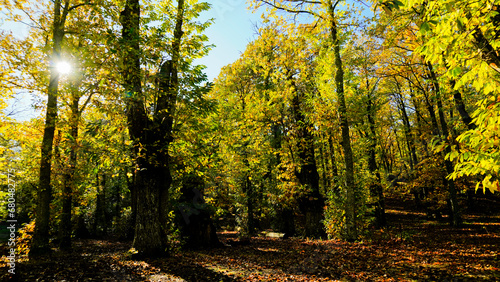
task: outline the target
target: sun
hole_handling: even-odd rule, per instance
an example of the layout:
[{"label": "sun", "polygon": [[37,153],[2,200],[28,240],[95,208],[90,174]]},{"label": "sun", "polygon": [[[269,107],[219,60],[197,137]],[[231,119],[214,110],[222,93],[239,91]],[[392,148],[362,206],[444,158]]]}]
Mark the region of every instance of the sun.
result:
[{"label": "sun", "polygon": [[66,74],[70,73],[72,69],[71,65],[67,62],[62,61],[57,63],[56,66],[57,71],[61,74]]}]

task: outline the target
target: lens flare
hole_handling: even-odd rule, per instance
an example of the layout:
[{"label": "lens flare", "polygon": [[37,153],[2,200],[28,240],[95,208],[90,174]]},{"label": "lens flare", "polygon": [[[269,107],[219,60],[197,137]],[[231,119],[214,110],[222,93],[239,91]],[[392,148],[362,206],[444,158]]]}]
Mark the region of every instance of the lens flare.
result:
[{"label": "lens flare", "polygon": [[62,74],[66,74],[70,73],[72,68],[70,64],[67,62],[59,62],[56,64],[56,68],[58,72]]}]

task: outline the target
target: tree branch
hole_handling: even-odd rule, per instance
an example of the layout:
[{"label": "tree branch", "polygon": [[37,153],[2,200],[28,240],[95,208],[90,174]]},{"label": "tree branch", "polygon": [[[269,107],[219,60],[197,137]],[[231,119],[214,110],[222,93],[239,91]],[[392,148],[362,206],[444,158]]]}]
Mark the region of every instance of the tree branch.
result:
[{"label": "tree branch", "polygon": [[73,6],[68,9],[68,12],[83,6],[90,5],[88,6],[96,5],[95,3],[87,2],[79,4]]},{"label": "tree branch", "polygon": [[[320,15],[311,11],[301,10],[297,10],[293,9],[280,5],[276,4],[276,1],[271,2],[266,0],[258,0],[278,10],[280,10],[298,15],[299,14],[309,14],[317,17],[322,18]],[[289,0],[286,2],[295,2],[299,3],[294,7],[298,7],[304,4],[323,4],[320,2],[316,1],[296,0]]]}]

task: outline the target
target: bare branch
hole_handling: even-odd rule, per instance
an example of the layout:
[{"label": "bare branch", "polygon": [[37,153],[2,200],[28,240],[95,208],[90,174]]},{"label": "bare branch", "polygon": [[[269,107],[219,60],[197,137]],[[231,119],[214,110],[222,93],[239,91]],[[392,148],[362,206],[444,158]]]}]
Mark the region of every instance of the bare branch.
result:
[{"label": "bare branch", "polygon": [[[268,5],[276,9],[295,14],[295,15],[302,14],[307,14],[322,18],[322,16],[318,14],[311,11],[304,10],[298,9],[293,9],[280,5],[276,4],[275,0],[273,2],[265,0],[259,0],[259,1]],[[299,3],[294,7],[298,7],[303,5],[304,4],[323,4],[320,2],[316,1],[296,0],[288,0],[288,2],[295,2]]]},{"label": "bare branch", "polygon": [[336,9],[336,8],[340,2],[340,0],[339,0],[335,1],[335,2],[332,6],[332,11],[335,11]]},{"label": "bare branch", "polygon": [[83,112],[91,100],[91,97],[92,99],[93,95],[99,93],[95,91],[92,91],[89,95],[86,100],[81,107],[79,111],[79,114]]},{"label": "bare branch", "polygon": [[83,6],[87,6],[85,5],[91,6],[96,5],[95,3],[87,2],[79,4],[73,6],[68,9],[68,12]]}]

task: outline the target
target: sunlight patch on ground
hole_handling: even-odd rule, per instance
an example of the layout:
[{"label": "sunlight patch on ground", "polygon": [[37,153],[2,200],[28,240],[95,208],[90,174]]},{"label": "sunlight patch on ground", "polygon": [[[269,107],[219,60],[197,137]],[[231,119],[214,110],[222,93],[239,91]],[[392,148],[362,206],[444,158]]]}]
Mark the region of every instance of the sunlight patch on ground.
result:
[{"label": "sunlight patch on ground", "polygon": [[411,215],[426,216],[426,214],[422,212],[406,211],[402,210],[390,209],[386,209],[386,213],[396,214],[407,215]]},{"label": "sunlight patch on ground", "polygon": [[149,281],[160,282],[167,282],[165,281],[174,282],[186,282],[186,280],[167,274],[154,274],[156,275],[152,275],[149,277]]},{"label": "sunlight patch on ground", "polygon": [[[200,263],[200,266],[215,272],[228,276],[240,277],[249,281],[267,281],[272,280],[277,276],[283,278],[279,281],[333,281],[333,279],[316,277],[315,276],[304,272],[296,266],[291,265],[289,269],[285,272],[283,270],[274,268],[269,268],[259,264],[243,259],[234,259],[216,256],[211,258],[210,262]],[[267,248],[258,248],[261,249],[269,249]],[[200,260],[204,261],[204,259]]]},{"label": "sunlight patch on ground", "polygon": [[274,248],[257,248],[257,250],[264,252],[279,252],[279,250]]},{"label": "sunlight patch on ground", "polygon": [[427,268],[444,269],[450,266],[450,264],[449,263],[445,263],[438,261],[437,262],[429,263],[423,263],[415,264],[419,267]]},{"label": "sunlight patch on ground", "polygon": [[260,234],[261,236],[271,238],[283,238],[283,237],[285,234],[286,233],[270,232],[266,231],[262,231]]}]

